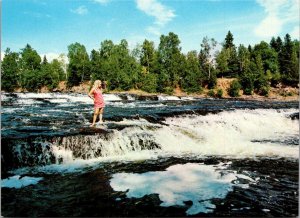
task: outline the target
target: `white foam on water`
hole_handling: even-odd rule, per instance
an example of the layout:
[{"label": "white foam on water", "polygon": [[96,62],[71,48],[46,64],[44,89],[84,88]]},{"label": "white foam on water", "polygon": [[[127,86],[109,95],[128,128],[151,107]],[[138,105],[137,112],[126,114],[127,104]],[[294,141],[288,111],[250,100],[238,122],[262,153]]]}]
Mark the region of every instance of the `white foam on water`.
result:
[{"label": "white foam on water", "polygon": [[105,101],[121,101],[122,100],[118,95],[112,94],[103,94],[103,97]]},{"label": "white foam on water", "polygon": [[128,102],[130,103],[126,102],[126,103],[118,101],[113,101],[111,102],[106,102],[106,105],[110,105],[114,107],[127,108],[134,108],[138,106],[139,105],[135,102]]},{"label": "white foam on water", "polygon": [[299,121],[288,118],[287,115],[296,111],[295,109],[283,110],[267,110],[260,109],[256,110],[245,110],[225,111],[218,114],[212,114],[204,116],[190,116],[175,118],[167,118],[165,122],[171,126],[165,127],[163,131],[158,131],[156,135],[158,141],[160,141],[165,150],[183,152],[189,151],[199,153],[205,155],[226,155],[240,157],[270,156],[289,157],[298,158],[299,150],[298,146],[291,146],[265,142],[251,142],[257,140],[270,140],[283,138],[289,136],[297,136],[299,133]]},{"label": "white foam on water", "polygon": [[[88,93],[86,94],[70,94],[50,93],[16,93],[17,97],[18,103],[26,104],[39,103],[39,101],[35,101],[31,99],[46,99],[51,102],[55,103],[76,102],[81,102],[89,104],[93,104],[93,102],[91,98],[89,98]],[[118,95],[114,94],[103,94],[103,97],[105,101],[120,101],[122,100]],[[5,94],[1,96],[1,100],[5,100],[9,99],[9,96],[8,98]],[[131,97],[133,101],[135,99]]]},{"label": "white foam on water", "polygon": [[183,96],[185,97],[181,97],[181,100],[189,101],[190,100],[195,100],[195,98],[193,97],[189,97]]},{"label": "white foam on water", "polygon": [[106,102],[106,105],[109,105],[114,107],[133,108],[151,108],[156,107],[154,108],[161,107],[166,107],[168,106],[161,103],[148,104],[144,104],[139,102]]},{"label": "white foam on water", "polygon": [[[121,130],[112,130],[106,138],[101,135],[73,136],[64,137],[59,143],[55,144],[55,152],[56,159],[62,159],[64,163],[76,162],[80,159],[89,159],[93,161],[126,161],[155,159],[161,156],[166,157],[174,156],[178,157],[201,156],[225,156],[231,158],[283,157],[290,158],[298,158],[299,154],[299,150],[298,146],[292,145],[286,145],[274,142],[265,142],[266,139],[271,139],[288,137],[292,135],[295,137],[299,134],[298,124],[298,120],[292,120],[286,116],[296,110],[245,110],[227,111],[217,114],[212,114],[204,116],[190,116],[174,118],[167,118],[166,121],[170,126],[163,126],[159,124],[151,124],[146,119],[132,120],[125,120],[118,122],[109,122],[119,125],[126,125],[127,127]],[[80,151],[82,157],[77,158],[73,157],[73,151]],[[255,142],[255,140],[263,140],[259,142]]]},{"label": "white foam on water", "polygon": [[136,99],[131,95],[127,95],[127,99],[131,101],[132,101]]},{"label": "white foam on water", "polygon": [[74,102],[80,102],[88,104],[93,104],[93,100],[92,99],[87,96],[89,95],[75,95],[77,96],[68,95],[67,97],[68,101],[73,103]]},{"label": "white foam on water", "polygon": [[40,177],[31,177],[25,176],[21,178],[20,177],[22,176],[18,175],[17,175],[10,177],[6,179],[1,180],[1,187],[14,188],[20,188],[31,185],[35,185],[36,184],[44,178]]},{"label": "white foam on water", "polygon": [[[93,100],[87,95],[89,94],[77,94],[75,95],[64,95],[65,98],[69,99],[70,102],[83,102],[89,104],[93,104]],[[119,101],[123,100],[117,95],[113,94],[103,94],[103,97],[105,102],[115,101]]]},{"label": "white foam on water", "polygon": [[52,146],[52,151],[54,155],[56,160],[56,163],[57,165],[60,161],[60,159],[62,163],[67,164],[67,163],[71,163],[73,162],[75,158],[73,158],[73,152],[70,150],[64,149],[66,148],[56,146]]},{"label": "white foam on water", "polygon": [[49,117],[49,114],[42,114],[34,113],[30,113],[30,116],[33,117]]},{"label": "white foam on water", "polygon": [[[257,110],[245,110],[225,111],[218,114],[208,114],[205,116],[196,115],[175,117],[166,119],[167,126],[159,124],[153,124],[144,119],[132,120],[125,119],[119,122],[110,122],[120,126],[124,125],[126,128],[119,130],[110,130],[109,135],[86,135],[66,136],[51,145],[53,153],[57,160],[57,164],[49,167],[48,169],[62,171],[69,167],[68,171],[78,169],[87,165],[92,166],[99,162],[122,161],[140,161],[165,157],[185,157],[196,156],[194,157],[218,156],[232,158],[283,157],[288,158],[299,158],[299,146],[293,145],[286,145],[274,139],[283,139],[291,137],[298,137],[299,131],[299,120],[291,120],[288,115],[298,111],[294,109],[283,110],[263,109]],[[264,140],[275,140],[272,143]],[[91,123],[85,120],[88,126]]]},{"label": "white foam on water", "polygon": [[37,101],[33,99],[16,99],[16,103],[18,104],[27,105],[42,104],[44,102],[40,101]]},{"label": "white foam on water", "polygon": [[148,172],[140,174],[130,173],[118,173],[113,175],[109,185],[116,191],[120,191],[127,192],[126,195],[129,198],[140,198],[146,195],[155,193],[159,195],[159,197],[162,202],[160,206],[166,207],[175,205],[184,206],[184,201],[192,201],[193,205],[186,211],[186,215],[193,215],[202,212],[206,213],[208,212],[212,212],[215,207],[215,205],[211,203],[211,198],[225,198],[228,192],[231,191],[234,184],[232,182],[242,175],[233,172],[221,173],[216,170],[216,166],[192,163],[188,163],[183,165],[179,164],[168,167],[165,171],[160,171]]},{"label": "white foam on water", "polygon": [[15,110],[20,110],[20,108],[6,108],[2,107],[1,109],[1,113],[5,114],[10,113],[14,113],[17,111]]},{"label": "white foam on water", "polygon": [[68,102],[68,99],[60,98],[56,98],[58,99],[50,99],[48,100],[52,103],[64,103]]},{"label": "white foam on water", "polygon": [[43,99],[48,98],[53,98],[58,94],[52,93],[17,93],[15,94],[19,97],[17,98],[24,98],[22,99],[31,98],[39,98]]},{"label": "white foam on water", "polygon": [[179,97],[175,96],[159,95],[158,95],[158,100],[163,101],[169,100],[170,101],[176,101],[181,100]]},{"label": "white foam on water", "polygon": [[6,101],[10,99],[8,96],[2,93],[1,94],[0,98],[2,102],[3,101]]}]

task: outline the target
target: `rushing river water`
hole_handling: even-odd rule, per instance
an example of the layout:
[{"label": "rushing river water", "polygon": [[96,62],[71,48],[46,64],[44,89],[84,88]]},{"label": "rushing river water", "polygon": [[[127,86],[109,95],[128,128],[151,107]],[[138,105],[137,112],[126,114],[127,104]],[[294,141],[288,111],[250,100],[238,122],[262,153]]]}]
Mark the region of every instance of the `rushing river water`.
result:
[{"label": "rushing river water", "polygon": [[2,93],[1,98],[2,108],[1,113],[1,140],[2,216],[160,216],[296,216],[298,212],[298,193],[299,119],[298,108],[299,102],[269,102],[215,99],[180,98],[168,96],[147,96],[104,94],[106,105],[104,116],[105,124],[96,128],[89,128],[93,113],[93,102],[85,95],[51,93],[47,94],[25,93]]}]

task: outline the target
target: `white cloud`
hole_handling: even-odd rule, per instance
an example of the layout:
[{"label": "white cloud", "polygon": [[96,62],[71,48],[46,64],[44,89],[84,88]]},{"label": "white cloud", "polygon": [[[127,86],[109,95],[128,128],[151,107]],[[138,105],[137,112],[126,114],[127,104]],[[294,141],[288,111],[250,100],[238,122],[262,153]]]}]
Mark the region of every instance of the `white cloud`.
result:
[{"label": "white cloud", "polygon": [[146,28],[147,32],[148,32],[157,36],[160,36],[161,35],[160,28],[152,26],[150,26]]},{"label": "white cloud", "polygon": [[175,16],[174,11],[161,4],[161,3],[156,0],[136,0],[137,4],[137,8],[142,11],[146,13],[147,15],[155,17],[155,23],[161,26],[165,25],[167,23],[172,20]]},{"label": "white cloud", "polygon": [[57,60],[61,61],[66,64],[68,63],[68,58],[65,54],[61,54],[50,52],[49,53],[45,53],[40,55],[43,60],[43,58],[45,55],[48,61],[49,62],[50,62],[55,59],[59,59]]},{"label": "white cloud", "polygon": [[274,16],[268,16],[257,26],[255,30],[255,34],[262,37],[276,36],[277,35],[281,32],[283,23],[278,17]]},{"label": "white cloud", "polygon": [[295,23],[299,24],[299,13],[298,8],[299,10],[299,4],[298,0],[257,0],[257,3],[264,8],[266,15],[266,16],[258,25],[255,29],[254,32],[257,36],[266,38],[269,37],[279,35],[283,29],[286,24]]},{"label": "white cloud", "polygon": [[2,62],[5,55],[5,52],[1,51],[1,60]]},{"label": "white cloud", "polygon": [[88,8],[87,10],[86,6],[81,6],[76,9],[74,10],[71,9],[71,12],[74,13],[81,15],[87,14],[88,12]]},{"label": "white cloud", "polygon": [[291,33],[291,37],[292,39],[296,39],[300,40],[299,37],[300,39],[299,33],[300,35],[300,31],[299,26],[295,26]]}]

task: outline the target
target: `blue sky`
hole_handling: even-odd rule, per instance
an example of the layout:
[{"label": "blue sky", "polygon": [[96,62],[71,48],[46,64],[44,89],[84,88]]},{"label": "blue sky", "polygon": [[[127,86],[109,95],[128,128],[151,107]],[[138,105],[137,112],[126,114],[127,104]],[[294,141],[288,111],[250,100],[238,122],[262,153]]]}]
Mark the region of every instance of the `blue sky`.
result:
[{"label": "blue sky", "polygon": [[50,59],[61,53],[67,54],[67,46],[72,43],[78,42],[86,46],[88,53],[93,49],[99,49],[102,41],[109,38],[115,43],[119,43],[121,39],[126,39],[131,49],[140,44],[146,39],[153,41],[157,47],[159,43],[159,38],[161,34],[167,35],[171,31],[178,35],[181,42],[181,46],[184,53],[191,50],[200,50],[200,44],[204,36],[215,39],[221,44],[229,30],[233,33],[235,45],[242,44],[246,45],[259,43],[262,39],[268,42],[272,36],[283,36],[288,32],[294,39],[299,38],[299,0],[34,0],[33,0],[2,0],[2,52],[8,47],[17,52],[28,43],[42,55],[46,54]]}]

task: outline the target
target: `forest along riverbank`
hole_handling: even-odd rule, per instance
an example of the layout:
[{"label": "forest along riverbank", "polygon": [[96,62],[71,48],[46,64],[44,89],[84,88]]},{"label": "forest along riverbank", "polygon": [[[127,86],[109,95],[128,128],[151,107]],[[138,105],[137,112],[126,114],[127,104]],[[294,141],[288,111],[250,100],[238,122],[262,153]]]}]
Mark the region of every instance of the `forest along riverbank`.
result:
[{"label": "forest along riverbank", "polygon": [[93,104],[86,94],[70,93],[2,93],[2,137],[1,141],[2,153],[1,164],[2,188],[2,215],[7,216],[180,216],[296,216],[298,209],[299,101],[265,101],[230,99],[213,99],[188,97],[161,96],[163,95],[143,97],[125,94],[104,94],[104,98],[107,103],[104,116],[105,124],[94,129],[88,128],[93,114]]}]

